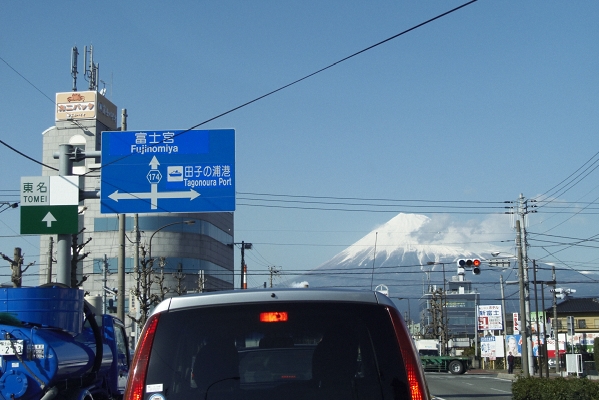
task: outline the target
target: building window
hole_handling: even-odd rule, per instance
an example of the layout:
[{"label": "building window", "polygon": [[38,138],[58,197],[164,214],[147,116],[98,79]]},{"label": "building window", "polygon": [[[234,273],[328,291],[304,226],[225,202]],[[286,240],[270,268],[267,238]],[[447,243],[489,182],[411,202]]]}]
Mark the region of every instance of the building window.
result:
[{"label": "building window", "polygon": [[558,329],[563,329],[563,324],[561,319],[558,319],[557,321],[557,325]]},{"label": "building window", "polygon": [[587,328],[586,321],[585,319],[579,319],[577,320],[578,328],[582,329],[586,329]]},{"label": "building window", "polygon": [[594,322],[594,328],[599,328],[599,319],[595,319]]}]

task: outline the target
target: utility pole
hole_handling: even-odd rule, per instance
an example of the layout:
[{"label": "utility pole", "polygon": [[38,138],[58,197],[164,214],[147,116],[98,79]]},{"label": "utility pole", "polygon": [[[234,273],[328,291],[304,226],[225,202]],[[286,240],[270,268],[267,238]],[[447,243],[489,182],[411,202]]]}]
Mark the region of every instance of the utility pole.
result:
[{"label": "utility pole", "polygon": [[517,235],[516,242],[518,261],[518,277],[520,296],[519,294],[521,330],[522,339],[521,354],[522,366],[524,377],[530,377],[528,353],[528,348],[527,315],[525,301],[526,294],[525,291],[525,286],[524,265],[523,261],[521,237],[520,220],[516,219],[516,227]]},{"label": "utility pole", "polygon": [[[118,214],[119,230],[119,246],[117,270],[117,291],[118,295],[117,302],[117,316],[121,321],[125,321],[125,267],[125,236],[126,214]],[[126,131],[127,121],[127,114],[126,109],[122,109],[121,122],[121,131]]]},{"label": "utility pole", "polygon": [[134,214],[134,236],[135,240],[134,249],[134,264],[133,268],[136,279],[136,286],[135,295],[131,297],[130,309],[134,308],[136,312],[135,318],[133,320],[133,326],[135,334],[135,342],[136,344],[140,333],[140,326],[138,322],[140,315],[140,304],[139,295],[140,291],[139,272],[139,254],[140,240],[139,221],[138,214]]},{"label": "utility pole", "polygon": [[49,284],[52,282],[52,274],[53,254],[53,248],[54,240],[53,236],[49,236],[49,245],[47,259],[47,264],[48,266],[46,283]]},{"label": "utility pole", "polygon": [[198,287],[198,291],[199,293],[203,293],[205,288],[205,283],[204,270],[200,270],[199,272],[198,270],[198,281],[197,279]]},{"label": "utility pole", "polygon": [[107,258],[106,254],[104,254],[103,267],[102,292],[102,296],[103,314],[107,314],[107,293],[105,289],[107,287],[107,283],[108,267]]},{"label": "utility pole", "polygon": [[241,273],[240,278],[241,276],[240,284],[240,288],[244,290],[244,283],[247,279],[245,274],[246,270],[246,266],[244,256],[246,247],[248,249],[252,249],[252,245],[251,243],[247,243],[247,245],[243,240],[241,243]]},{"label": "utility pole", "polygon": [[[554,355],[556,363],[556,373],[560,373],[560,368],[559,345],[559,337],[557,315],[557,294],[553,289],[552,295],[553,293],[553,301],[552,306],[553,310],[552,329],[554,333],[555,347],[555,351]],[[552,266],[552,279],[556,283],[556,277],[555,266]],[[555,283],[554,289],[558,285]]]},{"label": "utility pole", "polygon": [[275,266],[270,266],[268,267],[270,274],[270,288],[274,287],[273,286],[273,275],[275,275],[279,273],[281,271]]},{"label": "utility pole", "polygon": [[[501,273],[500,278],[500,290],[502,305],[502,326],[503,328],[502,333],[504,340],[504,356],[506,361],[507,359],[507,353],[508,355],[507,347],[506,334],[505,336],[506,330],[506,317],[505,319],[506,313],[505,305],[504,286],[503,276]],[[507,363],[504,364],[507,365]]]},{"label": "utility pole", "polygon": [[22,286],[22,275],[28,268],[35,263],[31,263],[24,269],[22,269],[24,259],[24,255],[21,253],[22,249],[18,247],[14,247],[14,259],[10,259],[9,257],[4,254],[0,252],[0,257],[9,262],[12,272],[11,279],[13,287],[17,288]]},{"label": "utility pole", "polygon": [[546,374],[546,378],[549,378],[549,366],[548,359],[547,338],[546,315],[544,290],[545,284],[551,284],[550,282],[546,282],[541,285],[542,293],[542,299],[543,321],[543,325],[542,323],[543,331],[543,356],[545,367]]},{"label": "utility pole", "polygon": [[538,307],[537,284],[537,279],[536,275],[537,269],[536,264],[536,260],[533,260],[533,268],[534,290],[535,303],[536,321],[537,343],[537,353],[536,364],[538,368],[539,373],[539,377],[542,378],[543,372],[542,374],[542,369],[539,360],[540,360],[541,340],[541,335],[539,323],[539,311]]},{"label": "utility pole", "polygon": [[[245,263],[245,251],[246,249],[251,250],[252,248],[252,243],[247,243],[243,241],[240,243],[232,243],[228,245],[230,246],[241,245],[241,256],[240,279],[240,288],[243,289],[247,289],[247,276],[246,278],[247,267]],[[244,286],[244,282],[246,286],[245,288]]]},{"label": "utility pole", "polygon": [[[521,236],[520,241],[520,250],[522,254],[523,272],[523,278],[525,283],[523,295],[524,295],[526,319],[521,317],[522,321],[527,323],[522,325],[523,330],[526,332],[526,353],[523,352],[523,359],[526,355],[528,368],[528,376],[534,375],[531,337],[530,300],[530,292],[528,272],[527,242],[526,231],[525,216],[529,213],[528,208],[528,200],[524,200],[523,194],[520,194],[519,199],[519,214],[521,221],[520,232]],[[533,213],[537,211],[529,211]]]}]

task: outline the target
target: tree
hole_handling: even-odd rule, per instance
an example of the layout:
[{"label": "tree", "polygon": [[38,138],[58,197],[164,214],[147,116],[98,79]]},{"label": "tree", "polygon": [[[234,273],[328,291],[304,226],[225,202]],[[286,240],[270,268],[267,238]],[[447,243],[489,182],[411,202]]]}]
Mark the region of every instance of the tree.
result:
[{"label": "tree", "polygon": [[177,285],[175,289],[174,288],[175,293],[180,296],[183,294],[187,293],[186,285],[182,285],[182,283],[185,278],[185,273],[184,275],[182,269],[182,265],[183,264],[179,263],[177,272],[173,274],[174,279],[177,281]]},{"label": "tree", "polygon": [[90,237],[84,242],[86,243],[78,244],[78,235],[82,233],[86,229],[84,228],[77,234],[72,234],[72,243],[71,248],[72,252],[71,265],[71,282],[70,287],[75,288],[79,287],[87,280],[87,276],[83,276],[81,281],[77,281],[77,269],[78,263],[86,258],[91,253],[88,252],[81,254],[82,249],[93,239]]},{"label": "tree", "polygon": [[21,248],[17,247],[14,250],[14,260],[2,253],[0,255],[3,259],[9,262],[12,272],[11,276],[11,280],[13,287],[17,288],[22,286],[22,276],[25,271],[30,267],[35,264],[35,262],[29,263],[23,270],[22,266],[24,261],[24,254],[21,254]]},{"label": "tree", "polygon": [[[164,286],[165,277],[164,270],[166,263],[164,256],[159,259],[159,272],[154,267],[154,258],[146,258],[147,254],[146,248],[142,245],[140,248],[141,254],[140,265],[136,265],[133,272],[136,283],[136,288],[132,289],[132,293],[139,307],[139,317],[129,314],[128,317],[139,325],[143,327],[149,315],[151,308],[166,298],[166,294],[171,290]],[[158,288],[153,289],[153,285],[158,285]]]},{"label": "tree", "polygon": [[159,273],[154,275],[153,279],[156,284],[158,284],[158,293],[149,294],[153,301],[154,304],[157,304],[165,299],[166,294],[170,292],[170,288],[164,286],[165,276],[164,272],[164,268],[166,265],[166,261],[165,257],[159,257]]}]

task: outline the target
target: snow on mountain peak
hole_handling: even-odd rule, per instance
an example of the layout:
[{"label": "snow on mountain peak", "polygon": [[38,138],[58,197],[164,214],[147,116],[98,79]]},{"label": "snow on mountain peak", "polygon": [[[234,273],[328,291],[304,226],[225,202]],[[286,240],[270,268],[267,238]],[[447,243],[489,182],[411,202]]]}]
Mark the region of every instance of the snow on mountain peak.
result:
[{"label": "snow on mountain peak", "polygon": [[[400,213],[389,221],[373,230],[349,247],[337,255],[326,264],[333,262],[340,264],[350,263],[362,266],[367,263],[376,262],[376,266],[383,266],[391,260],[395,263],[403,261],[408,253],[415,254],[420,265],[425,265],[429,261],[447,261],[447,258],[456,258],[461,255],[472,256],[474,252],[463,249],[461,245],[453,245],[443,244],[449,239],[456,243],[463,243],[464,233],[448,224],[447,219],[441,218],[434,220],[424,215]],[[415,261],[412,255],[411,260],[412,266]]]}]

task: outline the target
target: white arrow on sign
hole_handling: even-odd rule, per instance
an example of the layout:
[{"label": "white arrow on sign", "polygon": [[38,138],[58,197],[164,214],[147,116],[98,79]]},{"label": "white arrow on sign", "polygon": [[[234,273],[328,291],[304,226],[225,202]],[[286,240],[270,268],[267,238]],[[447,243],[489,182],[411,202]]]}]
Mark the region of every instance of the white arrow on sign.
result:
[{"label": "white arrow on sign", "polygon": [[[121,193],[117,190],[107,197],[117,202],[120,200],[129,200],[150,199],[151,203],[151,209],[157,209],[158,199],[184,199],[189,198],[190,201],[201,195],[199,193],[192,189],[188,191],[158,192],[158,183],[151,183],[150,192],[128,193]],[[149,163],[151,170],[158,170],[159,162],[155,155]]]},{"label": "white arrow on sign", "polygon": [[117,189],[116,191],[107,197],[117,202],[120,200],[143,199],[151,199],[151,208],[156,210],[157,206],[157,200],[159,199],[172,198],[170,199],[179,198],[183,199],[187,198],[191,201],[201,195],[191,188],[189,191],[159,192],[152,190],[152,192],[138,193],[119,193]]},{"label": "white arrow on sign", "polygon": [[41,220],[44,222],[46,222],[48,228],[50,228],[52,224],[52,223],[57,221],[53,215],[52,216],[51,212],[48,212],[44,218]]},{"label": "white arrow on sign", "polygon": [[152,160],[151,160],[149,165],[150,165],[152,170],[157,170],[160,164],[156,156],[153,156]]}]

